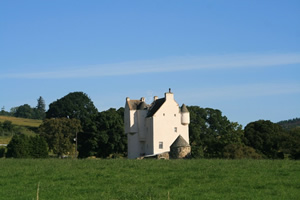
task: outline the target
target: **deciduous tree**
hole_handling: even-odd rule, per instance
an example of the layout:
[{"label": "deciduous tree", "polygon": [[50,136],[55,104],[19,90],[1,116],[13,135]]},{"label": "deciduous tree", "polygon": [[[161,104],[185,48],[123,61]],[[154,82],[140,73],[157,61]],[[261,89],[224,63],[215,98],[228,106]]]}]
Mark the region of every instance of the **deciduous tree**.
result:
[{"label": "deciduous tree", "polygon": [[39,130],[40,135],[45,138],[48,144],[50,150],[51,150],[60,157],[68,154],[73,151],[72,150],[74,142],[74,138],[76,138],[76,133],[82,131],[80,123],[81,122],[77,119],[59,118],[55,118],[50,119],[45,119],[43,123],[40,125]]},{"label": "deciduous tree", "polygon": [[257,120],[259,121],[252,122],[247,125],[244,130],[245,142],[246,145],[252,147],[264,155],[268,158],[283,158],[283,156],[282,152],[279,152],[280,148],[280,138],[283,133],[283,131],[280,125],[270,122],[272,121],[266,120]]},{"label": "deciduous tree", "polygon": [[223,156],[224,147],[230,144],[241,143],[243,134],[242,126],[237,123],[231,122],[227,119],[227,117],[222,115],[221,111],[219,110],[208,108],[201,108],[197,106],[189,106],[188,109],[190,113],[190,141],[192,148],[192,155],[195,157],[201,157],[212,158],[219,157],[219,158]]}]

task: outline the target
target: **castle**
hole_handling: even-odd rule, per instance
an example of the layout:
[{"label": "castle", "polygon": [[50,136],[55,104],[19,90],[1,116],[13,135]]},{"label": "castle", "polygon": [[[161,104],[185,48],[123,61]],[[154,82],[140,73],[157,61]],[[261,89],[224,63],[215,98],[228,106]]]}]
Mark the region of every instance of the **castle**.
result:
[{"label": "castle", "polygon": [[171,156],[169,157],[180,158],[188,157],[190,155],[189,134],[189,129],[190,117],[188,109],[184,104],[180,107],[174,99],[174,95],[169,88],[169,92],[166,92],[164,98],[159,98],[155,95],[153,102],[149,105],[145,103],[145,98],[141,98],[140,100],[132,100],[127,97],[126,100],[124,116],[125,129],[128,139],[128,158],[132,159],[147,156],[153,156],[166,153]]}]

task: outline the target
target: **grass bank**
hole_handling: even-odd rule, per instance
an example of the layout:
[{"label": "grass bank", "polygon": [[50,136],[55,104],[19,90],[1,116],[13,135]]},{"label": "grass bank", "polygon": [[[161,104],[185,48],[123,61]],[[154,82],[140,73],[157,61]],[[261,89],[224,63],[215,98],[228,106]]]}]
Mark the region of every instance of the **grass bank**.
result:
[{"label": "grass bank", "polygon": [[39,188],[39,199],[116,199],[215,199],[273,199],[299,199],[300,195],[300,162],[287,160],[170,160],[66,160],[52,159],[38,160],[0,159],[0,187],[1,185],[0,195],[1,199],[19,200],[28,199],[36,199],[37,195],[37,188]]},{"label": "grass bank", "polygon": [[34,136],[37,134],[35,133],[42,122],[42,120],[30,119],[23,118],[19,118],[7,116],[0,116],[0,122],[9,121],[11,121],[13,125],[13,130],[8,132],[9,131],[4,131],[0,132],[0,144],[8,144],[14,134],[19,133],[21,133],[30,136]]},{"label": "grass bank", "polygon": [[0,122],[3,122],[7,120],[12,122],[12,124],[20,126],[31,127],[35,127],[33,128],[39,127],[42,122],[42,120],[30,119],[23,118],[19,118],[7,116],[0,116]]}]

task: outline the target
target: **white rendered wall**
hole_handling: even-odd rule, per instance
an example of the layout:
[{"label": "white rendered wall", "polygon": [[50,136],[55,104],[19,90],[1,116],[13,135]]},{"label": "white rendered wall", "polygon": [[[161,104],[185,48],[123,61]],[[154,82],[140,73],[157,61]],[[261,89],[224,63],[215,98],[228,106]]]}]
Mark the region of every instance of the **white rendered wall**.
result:
[{"label": "white rendered wall", "polygon": [[128,133],[127,135],[128,139],[128,158],[130,159],[134,159],[138,157],[140,157],[140,145],[138,137],[138,133],[132,134]]},{"label": "white rendered wall", "polygon": [[[154,147],[154,154],[170,151],[170,145],[174,142],[176,138],[180,135],[189,143],[188,125],[182,125],[181,120],[181,115],[180,110],[178,105],[174,99],[172,93],[166,93],[166,100],[165,102],[155,114],[153,117],[154,125],[153,127],[154,131],[153,143]],[[159,142],[163,142],[163,149],[159,149]],[[175,132],[175,127],[177,128],[177,132]]]}]

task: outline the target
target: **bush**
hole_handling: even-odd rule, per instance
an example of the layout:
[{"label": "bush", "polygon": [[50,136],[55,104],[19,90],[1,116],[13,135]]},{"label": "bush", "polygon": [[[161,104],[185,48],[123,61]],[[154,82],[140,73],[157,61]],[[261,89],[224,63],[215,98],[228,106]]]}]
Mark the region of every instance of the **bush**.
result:
[{"label": "bush", "polygon": [[1,147],[0,148],[0,158],[3,158],[5,154],[5,148]]},{"label": "bush", "polygon": [[33,137],[29,137],[25,135],[21,134],[19,135],[14,135],[7,147],[7,152],[6,157],[9,158],[43,158],[48,157],[47,145],[46,141],[38,136]]},{"label": "bush", "polygon": [[224,148],[224,152],[223,154],[224,158],[237,159],[260,159],[263,157],[255,151],[256,150],[251,147],[247,146],[243,144],[229,144]]}]

